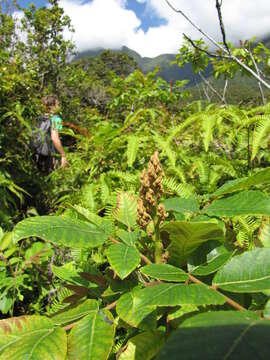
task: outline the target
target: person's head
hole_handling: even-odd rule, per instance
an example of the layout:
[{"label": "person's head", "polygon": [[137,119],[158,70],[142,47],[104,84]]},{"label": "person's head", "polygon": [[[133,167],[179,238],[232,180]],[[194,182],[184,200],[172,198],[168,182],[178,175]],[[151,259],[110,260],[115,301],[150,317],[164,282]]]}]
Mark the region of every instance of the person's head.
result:
[{"label": "person's head", "polygon": [[53,113],[58,111],[59,109],[59,101],[57,96],[55,95],[47,95],[42,98],[42,103],[45,107],[46,111],[49,113]]}]

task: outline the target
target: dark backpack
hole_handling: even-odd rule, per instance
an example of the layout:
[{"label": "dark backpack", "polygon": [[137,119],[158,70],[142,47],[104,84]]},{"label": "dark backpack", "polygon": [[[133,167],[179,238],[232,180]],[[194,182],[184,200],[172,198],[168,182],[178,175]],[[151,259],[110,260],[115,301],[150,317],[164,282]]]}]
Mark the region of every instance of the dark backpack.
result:
[{"label": "dark backpack", "polygon": [[36,127],[33,129],[32,134],[32,138],[30,144],[34,154],[45,156],[49,156],[54,152],[54,148],[51,139],[51,121],[49,116],[47,115],[43,115],[38,118]]}]

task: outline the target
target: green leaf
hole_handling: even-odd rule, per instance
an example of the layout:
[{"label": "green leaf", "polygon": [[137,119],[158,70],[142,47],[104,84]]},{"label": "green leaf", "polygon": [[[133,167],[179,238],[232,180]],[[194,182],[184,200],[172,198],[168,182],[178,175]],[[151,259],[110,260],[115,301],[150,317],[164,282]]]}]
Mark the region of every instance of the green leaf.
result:
[{"label": "green leaf", "polygon": [[99,311],[97,310],[86,316],[77,323],[72,329],[68,337],[68,359],[71,360],[104,360],[108,359],[113,343],[115,329],[114,320],[110,312],[104,309]]},{"label": "green leaf", "polygon": [[128,229],[134,228],[136,224],[137,218],[137,200],[134,196],[123,192],[118,195],[116,208],[113,210],[112,214],[115,219],[128,227]]},{"label": "green leaf", "polygon": [[131,232],[126,231],[122,229],[120,229],[117,231],[117,235],[126,245],[133,246],[134,246],[136,242],[139,237],[139,232],[138,230]]},{"label": "green leaf", "polygon": [[150,360],[154,358],[161,348],[165,342],[165,334],[159,330],[154,332],[144,332],[130,339],[127,344],[127,348],[121,354],[118,360]]},{"label": "green leaf", "polygon": [[174,282],[178,282],[185,281],[188,279],[188,275],[181,269],[168,264],[151,264],[141,268],[140,271],[141,272],[146,275],[156,279]]},{"label": "green leaf", "polygon": [[[228,250],[225,246],[221,245],[220,246],[213,248],[206,256],[206,261],[197,265],[193,266],[189,264],[188,268],[189,272],[196,276],[205,276],[211,274],[215,272],[223,266],[232,256],[232,252]],[[202,252],[202,248],[198,248],[198,253]],[[189,261],[190,263],[190,258]]]},{"label": "green leaf", "polygon": [[66,334],[63,329],[55,327],[53,322],[49,319],[39,316],[22,316],[0,321],[0,360],[17,360],[21,359],[36,360],[66,360],[67,344]]},{"label": "green leaf", "polygon": [[270,249],[264,248],[259,248],[254,250],[246,252],[240,255],[233,257],[223,268],[218,271],[213,280],[213,285],[225,290],[233,292],[241,293],[258,292],[270,289]]},{"label": "green leaf", "polygon": [[203,209],[202,212],[207,214],[211,216],[228,217],[238,216],[245,215],[270,215],[270,198],[263,193],[259,191],[244,191],[239,193],[223,199],[213,201],[211,204]]},{"label": "green leaf", "polygon": [[180,328],[171,335],[157,357],[157,360],[178,360],[181,353],[181,359],[196,359],[205,360],[228,359],[226,360],[239,359],[251,360],[258,359],[267,359],[269,356],[270,346],[269,342],[270,330],[270,321],[262,320],[254,313],[249,311],[239,312],[241,311],[219,311],[217,312],[210,312],[198,314],[193,316],[181,323]]},{"label": "green leaf", "polygon": [[210,240],[215,240],[224,241],[224,229],[216,222],[195,222],[175,221],[171,221],[163,226],[160,231],[166,231],[169,235],[171,242],[167,249],[169,252],[169,262],[176,266],[180,266],[186,261],[190,254],[196,250],[201,244]]},{"label": "green leaf", "polygon": [[80,303],[75,306],[66,308],[65,310],[58,313],[51,317],[51,320],[57,325],[62,325],[66,324],[71,323],[93,312],[97,312],[98,308],[99,308],[98,303],[96,300],[89,299]]},{"label": "green leaf", "polygon": [[141,259],[140,254],[137,249],[133,246],[129,246],[125,244],[118,243],[109,247],[106,253],[110,264],[115,271],[122,280],[128,276],[140,263]]},{"label": "green leaf", "polygon": [[178,197],[173,197],[175,198],[170,198],[165,200],[164,203],[166,210],[167,211],[172,211],[180,213],[195,213],[199,211],[199,204],[196,198],[195,197],[191,197],[186,199]]},{"label": "green leaf", "polygon": [[25,219],[16,225],[14,232],[13,242],[17,242],[22,239],[34,236],[38,237],[44,240],[70,247],[81,248],[92,248],[103,244],[107,240],[108,236],[104,231],[104,230],[90,223],[72,219],[67,217],[55,216],[38,216]]},{"label": "green leaf", "polygon": [[259,185],[270,182],[270,168],[267,168],[254,174],[250,176],[233,180],[227,182],[222,186],[214,193],[212,195],[216,197],[219,196],[237,191],[245,189],[251,186]]},{"label": "green leaf", "polygon": [[172,284],[166,283],[148,287],[137,292],[135,296],[139,306],[174,306],[187,304],[198,305],[220,305],[225,303],[225,299],[223,295],[204,285],[190,284],[192,285],[176,284]]},{"label": "green leaf", "polygon": [[47,243],[43,243],[37,241],[33,243],[31,247],[26,250],[25,255],[25,259],[29,261],[29,262],[33,261],[36,262],[39,258],[40,257],[47,257],[53,255],[53,250],[51,249],[51,245]]},{"label": "green leaf", "polygon": [[3,235],[3,236],[0,241],[0,250],[3,251],[7,249],[12,243],[13,236],[13,232],[8,232],[4,234]]},{"label": "green leaf", "polygon": [[124,321],[131,326],[140,328],[145,329],[152,329],[156,327],[156,319],[155,312],[156,306],[144,306],[136,297],[136,293],[141,290],[133,290],[121,296],[117,302],[116,311],[120,318]]}]

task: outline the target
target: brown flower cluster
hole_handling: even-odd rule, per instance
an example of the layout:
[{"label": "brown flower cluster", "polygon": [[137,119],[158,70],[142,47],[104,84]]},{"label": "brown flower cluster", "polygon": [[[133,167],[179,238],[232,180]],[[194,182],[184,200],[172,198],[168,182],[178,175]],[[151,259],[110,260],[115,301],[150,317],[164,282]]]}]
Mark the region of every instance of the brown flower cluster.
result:
[{"label": "brown flower cluster", "polygon": [[142,228],[146,228],[155,215],[159,216],[159,222],[163,222],[167,215],[164,205],[158,204],[163,192],[162,180],[164,175],[159,158],[157,150],[151,157],[148,166],[147,171],[145,168],[143,171],[140,178],[141,185],[140,192],[140,196],[138,202],[138,223]]}]

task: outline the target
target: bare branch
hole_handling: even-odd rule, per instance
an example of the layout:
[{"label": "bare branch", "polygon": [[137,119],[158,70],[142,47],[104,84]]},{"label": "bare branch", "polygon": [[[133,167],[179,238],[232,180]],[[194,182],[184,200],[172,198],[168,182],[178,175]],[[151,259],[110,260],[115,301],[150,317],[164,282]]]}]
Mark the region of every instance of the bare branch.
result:
[{"label": "bare branch", "polygon": [[216,6],[218,14],[218,17],[220,26],[221,34],[222,32],[223,43],[227,50],[229,54],[230,55],[231,55],[231,51],[227,43],[225,30],[223,21],[221,9],[222,4],[222,0],[220,3],[219,0],[216,0]]},{"label": "bare branch", "polygon": [[[249,55],[250,56],[255,68],[258,75],[260,76],[260,69],[259,69],[254,57],[252,53],[252,51],[245,49],[245,50]],[[263,89],[260,82],[258,80],[258,84],[262,99],[264,105],[266,104],[266,100]]]},{"label": "bare branch", "polygon": [[225,104],[226,104],[226,100],[225,102],[224,97],[219,94],[219,93],[212,85],[203,75],[200,71],[199,74],[201,78],[203,81],[212,92],[217,95],[218,98]]},{"label": "bare branch", "polygon": [[169,7],[174,11],[180,14],[196,29],[212,43],[224,53],[230,57],[228,58],[236,62],[237,64],[248,72],[267,88],[270,90],[270,84],[268,83],[248,66],[244,63],[238,58],[230,53],[225,46],[225,43],[224,46],[223,46],[216,41],[209,35],[206,33],[201,29],[186,15],[185,15],[183,11],[179,10],[172,6],[170,2],[167,0],[165,0]]}]

